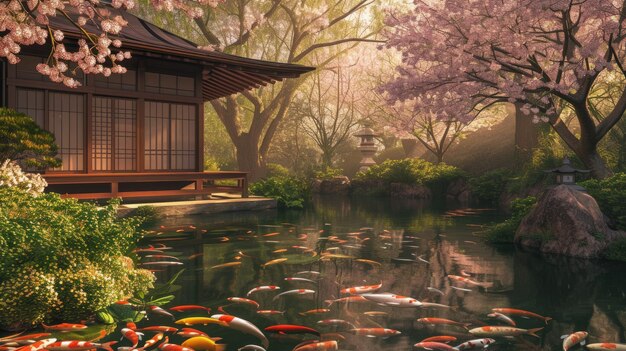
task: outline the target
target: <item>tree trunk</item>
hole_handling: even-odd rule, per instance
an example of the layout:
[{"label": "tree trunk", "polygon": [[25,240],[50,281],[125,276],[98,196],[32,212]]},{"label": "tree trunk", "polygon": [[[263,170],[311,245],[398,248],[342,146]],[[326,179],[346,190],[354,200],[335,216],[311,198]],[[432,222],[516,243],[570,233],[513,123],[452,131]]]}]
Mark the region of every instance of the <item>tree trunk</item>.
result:
[{"label": "tree trunk", "polygon": [[239,170],[244,172],[248,172],[248,181],[255,181],[265,176],[266,172],[265,166],[261,160],[259,152],[258,143],[253,140],[248,134],[242,134],[236,144],[236,153]]},{"label": "tree trunk", "polygon": [[606,165],[604,161],[598,153],[596,148],[594,147],[592,151],[586,151],[576,152],[577,156],[581,159],[587,169],[591,170],[591,175],[595,178],[599,179],[603,179],[608,177],[612,175],[611,171]]}]

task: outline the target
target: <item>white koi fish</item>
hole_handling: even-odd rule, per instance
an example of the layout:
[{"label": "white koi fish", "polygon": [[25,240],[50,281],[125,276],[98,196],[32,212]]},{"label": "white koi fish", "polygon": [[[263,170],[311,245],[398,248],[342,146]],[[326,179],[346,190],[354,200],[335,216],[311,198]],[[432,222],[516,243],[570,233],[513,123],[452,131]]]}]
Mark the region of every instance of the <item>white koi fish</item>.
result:
[{"label": "white koi fish", "polygon": [[482,339],[476,339],[468,341],[454,347],[455,349],[460,350],[466,350],[476,348],[485,348],[489,345],[495,343],[495,340],[490,338],[484,338]]},{"label": "white koi fish", "polygon": [[258,338],[262,341],[263,347],[267,349],[269,345],[269,341],[266,337],[261,330],[258,329],[255,325],[248,321],[231,315],[215,314],[210,317],[225,323],[226,326],[244,333],[252,335]]},{"label": "white koi fish", "polygon": [[275,301],[279,298],[286,295],[298,295],[315,294],[315,291],[310,289],[296,289],[292,290],[286,291],[277,295],[273,298],[273,301]]},{"label": "white koi fish", "polygon": [[374,285],[368,285],[345,288],[340,291],[341,294],[349,294],[353,295],[367,293],[375,291],[381,288],[382,286],[382,281],[381,283]]},{"label": "white koi fish", "polygon": [[398,295],[390,293],[383,293],[381,294],[361,294],[361,296],[368,300],[381,304],[394,307],[419,307],[423,304],[415,298]]},{"label": "white koi fish", "polygon": [[262,286],[256,287],[250,290],[250,291],[245,295],[249,297],[252,294],[257,292],[268,291],[280,290],[280,287],[272,285],[268,286]]},{"label": "white koi fish", "polygon": [[561,337],[565,340],[563,340],[563,351],[567,351],[573,346],[580,343],[580,344],[584,346],[588,333],[583,331],[579,331],[569,335],[565,335]]}]

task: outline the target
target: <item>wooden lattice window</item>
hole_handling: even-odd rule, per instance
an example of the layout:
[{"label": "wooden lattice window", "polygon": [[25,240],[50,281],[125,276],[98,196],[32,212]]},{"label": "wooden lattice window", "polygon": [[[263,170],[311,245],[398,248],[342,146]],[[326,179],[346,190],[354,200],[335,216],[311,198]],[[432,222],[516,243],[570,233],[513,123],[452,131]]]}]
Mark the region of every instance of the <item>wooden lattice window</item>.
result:
[{"label": "wooden lattice window", "polygon": [[124,99],[98,96],[93,98],[92,125],[92,167],[94,171],[132,171],[136,170],[136,101],[131,99]]},{"label": "wooden lattice window", "polygon": [[195,96],[195,89],[194,78],[192,77],[183,76],[151,72],[145,72],[145,90],[148,92],[171,95],[190,96]]},{"label": "wooden lattice window", "polygon": [[194,170],[196,166],[196,105],[190,105],[147,101],[145,107],[144,145],[145,151],[145,170]]},{"label": "wooden lattice window", "polygon": [[84,156],[85,146],[85,100],[84,95],[56,92],[49,92],[48,121],[48,130],[54,134],[59,148],[59,155],[62,160],[62,166],[56,170],[67,171],[83,171],[85,168]]}]

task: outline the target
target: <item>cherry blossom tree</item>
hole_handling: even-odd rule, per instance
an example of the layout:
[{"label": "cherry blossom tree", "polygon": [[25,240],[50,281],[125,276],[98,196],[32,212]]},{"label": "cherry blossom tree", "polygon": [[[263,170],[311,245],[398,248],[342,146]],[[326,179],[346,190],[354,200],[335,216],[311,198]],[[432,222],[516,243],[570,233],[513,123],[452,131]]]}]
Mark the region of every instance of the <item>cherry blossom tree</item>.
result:
[{"label": "cherry blossom tree", "polygon": [[[37,70],[54,81],[73,88],[81,85],[75,77],[77,72],[68,68],[75,66],[85,74],[100,74],[108,76],[127,72],[122,62],[130,57],[130,52],[121,50],[123,44],[119,35],[127,23],[121,14],[110,9],[132,9],[135,5],[134,0],[113,0],[109,1],[91,0],[5,0],[0,3],[0,57],[4,57],[11,65],[20,62],[19,54],[24,46],[49,44],[51,51],[47,62],[38,65]],[[201,6],[215,7],[223,0],[150,0],[150,4],[158,10],[181,11],[191,18],[201,17],[203,13]],[[50,19],[57,16],[62,17],[76,28],[79,35],[71,35],[72,44],[76,41],[76,45],[66,45],[70,39],[67,34],[53,25]]]},{"label": "cherry blossom tree", "polygon": [[[466,123],[473,120],[477,115],[495,104],[509,102],[521,106],[521,111],[537,122],[548,122],[568,146],[597,177],[606,177],[611,173],[598,152],[598,144],[618,122],[626,110],[626,90],[620,86],[619,98],[601,119],[594,118],[589,107],[589,95],[603,71],[616,70],[626,77],[623,61],[626,51],[626,32],[624,26],[626,15],[626,2],[622,0],[451,0],[440,1],[416,0],[413,10],[403,13],[389,13],[386,21],[389,26],[387,46],[398,49],[402,54],[402,62],[397,68],[397,77],[383,87],[393,101],[415,100],[416,112],[431,113],[444,121],[453,116]],[[566,110],[573,111],[577,122],[575,127],[564,123],[561,117]]]}]

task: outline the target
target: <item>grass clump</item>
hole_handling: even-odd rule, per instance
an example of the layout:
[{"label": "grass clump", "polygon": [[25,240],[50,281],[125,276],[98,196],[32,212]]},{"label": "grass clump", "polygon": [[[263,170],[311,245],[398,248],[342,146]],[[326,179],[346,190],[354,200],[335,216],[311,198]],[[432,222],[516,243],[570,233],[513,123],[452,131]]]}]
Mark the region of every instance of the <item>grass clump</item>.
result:
[{"label": "grass clump", "polygon": [[488,228],[486,234],[486,241],[493,244],[509,244],[514,242],[515,234],[522,220],[531,210],[538,200],[534,197],[529,195],[529,197],[513,200],[511,208],[511,217],[500,223],[494,225]]}]

